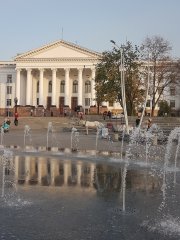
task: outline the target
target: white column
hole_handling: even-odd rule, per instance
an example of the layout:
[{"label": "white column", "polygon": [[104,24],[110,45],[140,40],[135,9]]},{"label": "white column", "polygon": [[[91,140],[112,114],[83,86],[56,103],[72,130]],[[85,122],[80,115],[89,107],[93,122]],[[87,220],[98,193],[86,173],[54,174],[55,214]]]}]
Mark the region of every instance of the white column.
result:
[{"label": "white column", "polygon": [[81,186],[81,182],[82,168],[81,163],[78,163],[77,166],[77,185],[80,186]]},{"label": "white column", "polygon": [[26,156],[25,159],[25,183],[28,184],[30,179],[30,175],[31,165],[31,157],[30,156]]},{"label": "white column", "polygon": [[41,185],[42,177],[42,162],[41,158],[38,158],[38,185]]},{"label": "white column", "polygon": [[43,77],[44,69],[39,69],[40,71],[39,86],[39,105],[42,106],[43,106]]},{"label": "white column", "polygon": [[68,68],[63,70],[65,70],[65,98],[64,105],[67,107],[69,107],[69,73],[70,69]]},{"label": "white column", "polygon": [[83,70],[84,69],[80,68],[78,70],[78,106],[82,107],[82,92],[83,88],[82,81],[82,74]]},{"label": "white column", "polygon": [[52,71],[52,101],[51,106],[56,107],[56,73],[57,69],[53,68],[55,69],[51,69]]},{"label": "white column", "polygon": [[18,98],[18,103],[16,104],[20,105],[20,75],[21,69],[16,68],[16,94],[15,92],[16,95],[14,96]]},{"label": "white column", "polygon": [[64,185],[67,186],[68,182],[68,163],[64,163]]},{"label": "white column", "polygon": [[95,97],[95,68],[91,68],[91,106],[94,106],[95,104],[95,99],[94,101]]},{"label": "white column", "polygon": [[90,186],[93,187],[94,180],[95,168],[95,164],[93,163],[91,163],[90,170],[91,168],[90,173]]},{"label": "white column", "polygon": [[27,71],[27,77],[26,92],[26,106],[30,106],[31,104],[31,100],[32,90],[31,92],[32,88],[32,78],[31,73],[32,69],[26,69]]}]

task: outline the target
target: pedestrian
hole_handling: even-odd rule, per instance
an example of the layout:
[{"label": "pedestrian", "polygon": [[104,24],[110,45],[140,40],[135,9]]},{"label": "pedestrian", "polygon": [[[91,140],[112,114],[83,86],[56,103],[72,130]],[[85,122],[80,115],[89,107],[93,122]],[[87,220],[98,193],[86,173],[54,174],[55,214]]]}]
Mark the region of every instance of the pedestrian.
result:
[{"label": "pedestrian", "polygon": [[77,107],[74,108],[75,115],[77,118]]},{"label": "pedestrian", "polygon": [[34,112],[34,117],[36,117],[36,111],[37,111],[35,107]]},{"label": "pedestrian", "polygon": [[109,118],[110,120],[111,117],[111,113],[112,112],[108,111],[107,115]]},{"label": "pedestrian", "polygon": [[14,122],[15,126],[18,126],[18,115],[19,114],[15,113],[15,118]]},{"label": "pedestrian", "polygon": [[140,122],[140,116],[138,116],[138,118],[136,120],[136,127],[138,127]]},{"label": "pedestrian", "polygon": [[103,116],[104,121],[106,119],[107,111],[104,111]]},{"label": "pedestrian", "polygon": [[83,114],[84,113],[80,112],[80,120],[83,120]]},{"label": "pedestrian", "polygon": [[60,109],[59,113],[61,118],[62,115],[62,108],[60,108]]},{"label": "pedestrian", "polygon": [[148,125],[147,132],[149,130],[152,125],[152,119],[148,119]]},{"label": "pedestrian", "polygon": [[11,123],[11,122],[9,118],[7,118],[7,122],[6,122],[10,127]]},{"label": "pedestrian", "polygon": [[41,112],[42,116],[43,118],[44,116],[44,110],[43,108]]},{"label": "pedestrian", "polygon": [[31,109],[30,117],[31,116],[32,118],[33,113],[33,109]]},{"label": "pedestrian", "polygon": [[44,117],[46,117],[46,105],[44,108]]},{"label": "pedestrian", "polygon": [[64,109],[64,117],[66,117],[66,109]]}]

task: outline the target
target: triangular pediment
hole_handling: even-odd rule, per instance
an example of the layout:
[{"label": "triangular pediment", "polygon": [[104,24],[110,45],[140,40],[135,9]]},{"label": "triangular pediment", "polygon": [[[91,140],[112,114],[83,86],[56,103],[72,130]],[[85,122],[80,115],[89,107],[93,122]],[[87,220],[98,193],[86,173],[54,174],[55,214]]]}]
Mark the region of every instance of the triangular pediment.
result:
[{"label": "triangular pediment", "polygon": [[23,54],[18,55],[15,57],[13,58],[16,60],[33,58],[34,59],[42,59],[69,58],[99,58],[101,54],[82,47],[65,41],[63,40],[59,40],[57,41],[52,43],[36,49]]}]

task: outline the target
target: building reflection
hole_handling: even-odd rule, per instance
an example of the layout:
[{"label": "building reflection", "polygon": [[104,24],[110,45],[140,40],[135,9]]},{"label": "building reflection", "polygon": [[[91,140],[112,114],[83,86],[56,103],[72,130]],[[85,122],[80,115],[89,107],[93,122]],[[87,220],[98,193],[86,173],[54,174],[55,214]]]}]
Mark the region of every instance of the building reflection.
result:
[{"label": "building reflection", "polygon": [[[115,190],[120,192],[122,189],[122,169],[113,166],[102,164],[98,164],[91,162],[80,161],[75,161],[64,159],[40,157],[28,156],[14,156],[14,159],[7,164],[5,168],[5,175],[9,175],[9,169],[14,169],[15,180],[16,184],[26,186],[39,186],[62,187],[68,187],[72,186],[82,188],[91,188],[98,191],[104,191]],[[152,177],[148,175],[146,170],[140,170],[128,170],[127,173],[126,184],[126,188],[132,191],[151,191],[160,190],[162,184],[162,180],[156,175]],[[3,158],[1,156],[1,167],[3,163]]]}]

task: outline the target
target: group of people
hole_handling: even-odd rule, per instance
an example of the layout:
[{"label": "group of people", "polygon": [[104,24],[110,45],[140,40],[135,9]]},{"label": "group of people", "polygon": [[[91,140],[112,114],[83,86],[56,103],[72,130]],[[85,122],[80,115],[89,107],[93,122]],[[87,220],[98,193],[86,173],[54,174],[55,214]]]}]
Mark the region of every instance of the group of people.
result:
[{"label": "group of people", "polygon": [[[4,120],[4,129],[9,131],[9,127],[11,124],[11,123],[10,119],[5,117]],[[16,112],[15,115],[14,122],[15,126],[18,126],[18,115]]]},{"label": "group of people", "polygon": [[111,119],[111,112],[110,111],[106,112],[108,111],[104,111],[103,116],[104,121],[106,118],[106,116],[110,118],[108,119]]},{"label": "group of people", "polygon": [[[147,119],[149,120],[144,124],[146,124],[147,132],[149,130],[152,125],[152,119]],[[140,116],[138,116],[138,118],[136,120],[136,127],[138,127],[140,122]]]}]

